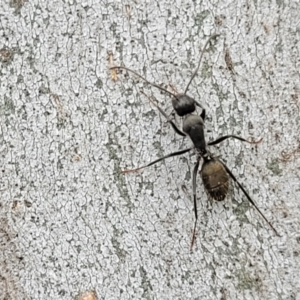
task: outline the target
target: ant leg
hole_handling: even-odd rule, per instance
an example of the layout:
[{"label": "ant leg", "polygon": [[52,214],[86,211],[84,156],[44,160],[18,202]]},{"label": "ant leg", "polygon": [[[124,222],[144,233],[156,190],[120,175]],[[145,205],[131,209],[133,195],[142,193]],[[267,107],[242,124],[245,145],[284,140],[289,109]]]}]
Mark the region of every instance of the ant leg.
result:
[{"label": "ant leg", "polygon": [[267,219],[260,210],[254,202],[246,191],[229,169],[224,163],[225,162],[221,162],[226,170],[227,172],[230,176],[237,184],[241,189],[246,197],[247,197],[248,201],[252,204],[262,217],[269,225],[277,236],[280,236],[277,231],[273,226]]},{"label": "ant leg", "polygon": [[202,108],[202,111],[200,115],[204,123],[205,120],[206,112],[204,108]]},{"label": "ant leg", "polygon": [[158,105],[158,104],[153,101],[149,96],[142,91],[141,92],[144,96],[148,98],[148,99],[153,105],[157,107],[157,108],[160,112],[167,120],[171,125],[175,132],[180,135],[185,137],[187,135],[179,129],[176,125],[167,115]]},{"label": "ant leg", "polygon": [[212,142],[209,142],[208,145],[214,145],[218,144],[223,141],[229,138],[231,138],[238,139],[238,140],[252,144],[257,144],[261,142],[262,141],[262,137],[260,140],[256,141],[249,141],[241,137],[233,135],[228,135],[221,137]]},{"label": "ant leg", "polygon": [[195,104],[199,107],[203,109],[202,105],[198,102],[195,100],[194,99]]},{"label": "ant leg", "polygon": [[150,166],[167,158],[175,156],[181,155],[193,149],[194,148],[189,148],[177,152],[171,153],[156,160],[144,166],[137,168],[133,169],[129,169],[121,171],[122,175],[123,174],[134,172]]},{"label": "ant leg", "polygon": [[197,159],[197,161],[194,167],[193,174],[192,184],[193,194],[194,208],[195,218],[193,234],[191,243],[191,247],[190,248],[192,252],[192,250],[193,246],[195,242],[196,236],[196,227],[198,218],[197,207],[196,190],[196,179],[199,166],[201,156],[200,158],[200,155]]}]

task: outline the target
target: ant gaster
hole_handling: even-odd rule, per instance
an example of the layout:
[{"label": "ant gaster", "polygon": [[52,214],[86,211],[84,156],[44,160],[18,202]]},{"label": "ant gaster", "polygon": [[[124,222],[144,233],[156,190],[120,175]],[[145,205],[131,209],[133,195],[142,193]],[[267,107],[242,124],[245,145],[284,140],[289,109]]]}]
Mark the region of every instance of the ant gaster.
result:
[{"label": "ant gaster", "polygon": [[[141,78],[148,83],[164,91],[173,96],[172,103],[173,107],[178,115],[183,117],[183,126],[181,131],[162,109],[162,108],[143,92],[141,91],[157,108],[172,126],[175,132],[183,136],[188,135],[192,141],[194,147],[171,153],[156,160],[142,167],[122,171],[123,174],[137,171],[155,164],[167,158],[184,154],[194,149],[197,156],[196,163],[193,170],[192,184],[194,205],[195,220],[191,245],[191,250],[195,241],[196,233],[196,228],[198,217],[196,195],[196,179],[201,157],[203,161],[200,172],[204,186],[208,194],[214,199],[218,201],[224,200],[228,192],[229,184],[229,177],[234,181],[243,192],[247,199],[255,208],[262,217],[269,225],[278,237],[279,235],[276,230],[263,214],[246,191],[223,161],[217,158],[207,149],[207,145],[215,145],[229,138],[233,138],[245,142],[252,144],[259,144],[262,140],[252,142],[238,136],[232,135],[226,135],[206,144],[204,133],[204,129],[205,111],[199,103],[192,98],[186,95],[188,88],[198,71],[204,51],[209,41],[218,35],[213,35],[206,43],[203,50],[197,67],[183,94],[176,95],[161,87],[148,81],[143,77],[137,73],[125,67],[113,67],[113,69],[124,69],[132,73]],[[201,115],[191,114],[196,110],[196,105],[203,109]]]}]

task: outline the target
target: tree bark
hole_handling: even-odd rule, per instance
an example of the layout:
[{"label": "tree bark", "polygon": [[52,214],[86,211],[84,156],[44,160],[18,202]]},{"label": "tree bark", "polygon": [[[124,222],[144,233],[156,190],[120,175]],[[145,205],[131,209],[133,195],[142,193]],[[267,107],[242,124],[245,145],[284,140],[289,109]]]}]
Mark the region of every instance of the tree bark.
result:
[{"label": "tree bark", "polygon": [[[298,275],[300,267],[299,177],[300,153],[299,126],[299,50],[299,5],[297,1],[163,1],[1,1],[0,18],[1,125],[0,234],[0,299],[300,299],[300,286]],[[264,139],[260,144],[251,145],[235,140],[227,140],[208,149],[223,160],[281,236],[276,235],[233,182],[225,201],[217,202],[208,198],[199,175],[197,181],[198,221],[194,248],[190,251],[194,221],[192,194],[192,174],[196,158],[193,152],[170,158],[135,173],[121,174],[122,170],[139,167],[170,153],[191,147],[191,141],[176,134],[164,117],[141,91],[156,101],[171,119],[182,129],[182,119],[172,113],[171,96],[130,73],[110,70],[112,66],[126,66],[173,93],[183,93],[197,65],[205,42],[213,34],[221,35],[209,43],[198,72],[187,92],[206,109],[205,131],[207,143],[223,135],[237,135],[249,140]]]}]

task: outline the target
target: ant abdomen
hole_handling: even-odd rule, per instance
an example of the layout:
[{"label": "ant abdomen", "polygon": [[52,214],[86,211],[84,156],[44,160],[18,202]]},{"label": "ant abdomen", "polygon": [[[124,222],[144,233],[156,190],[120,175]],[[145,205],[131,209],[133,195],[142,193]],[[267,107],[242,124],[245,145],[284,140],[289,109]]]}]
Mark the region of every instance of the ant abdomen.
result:
[{"label": "ant abdomen", "polygon": [[218,201],[224,200],[228,192],[229,184],[229,178],[227,173],[222,163],[215,159],[211,159],[204,162],[201,171],[201,175],[205,189],[212,198]]}]

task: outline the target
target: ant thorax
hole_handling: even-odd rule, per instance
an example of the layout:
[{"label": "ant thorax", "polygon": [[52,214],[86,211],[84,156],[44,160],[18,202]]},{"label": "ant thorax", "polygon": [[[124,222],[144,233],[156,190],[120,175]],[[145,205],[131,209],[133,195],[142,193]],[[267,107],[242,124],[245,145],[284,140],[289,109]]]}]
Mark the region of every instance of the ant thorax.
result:
[{"label": "ant thorax", "polygon": [[192,114],[189,114],[184,117],[183,124],[183,130],[191,139],[196,149],[203,151],[206,149],[206,145],[204,133],[204,122],[201,116]]}]

